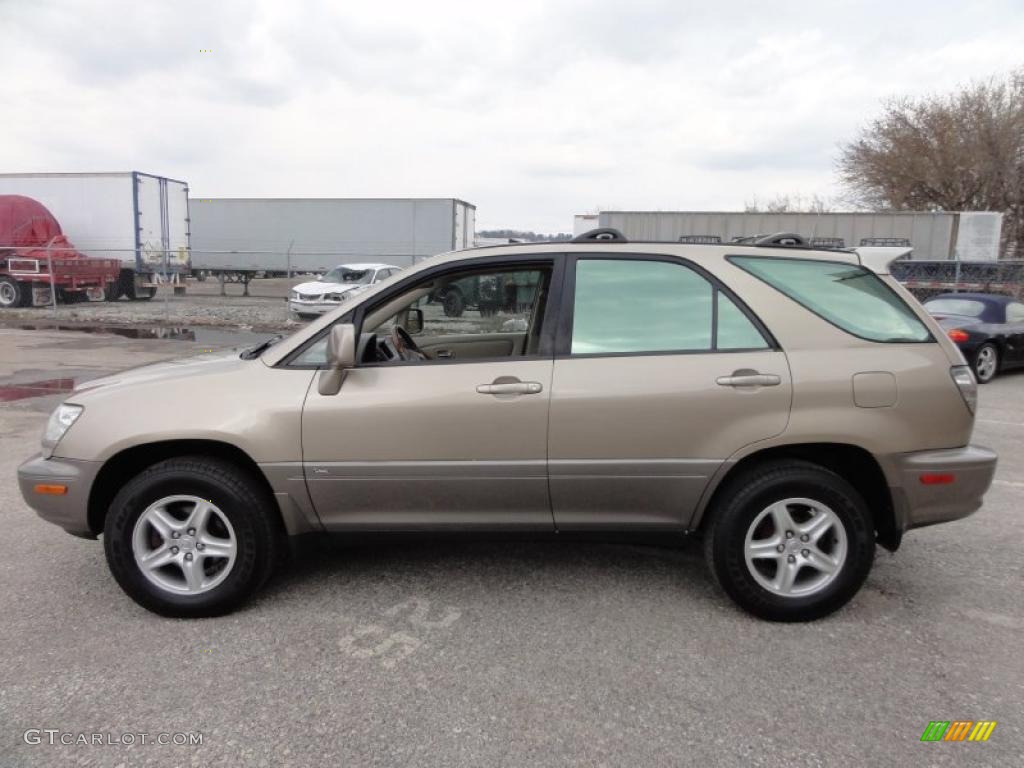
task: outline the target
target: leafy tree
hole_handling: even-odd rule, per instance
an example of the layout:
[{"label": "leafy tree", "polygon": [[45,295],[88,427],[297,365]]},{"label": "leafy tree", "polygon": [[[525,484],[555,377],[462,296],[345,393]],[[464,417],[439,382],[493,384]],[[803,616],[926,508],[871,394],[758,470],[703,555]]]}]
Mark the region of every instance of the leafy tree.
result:
[{"label": "leafy tree", "polygon": [[1024,257],[1024,68],[1006,77],[970,84],[953,93],[916,98],[891,98],[883,102],[882,114],[869,123],[853,141],[841,147],[837,167],[851,204],[869,210],[1003,211],[1003,255]]}]

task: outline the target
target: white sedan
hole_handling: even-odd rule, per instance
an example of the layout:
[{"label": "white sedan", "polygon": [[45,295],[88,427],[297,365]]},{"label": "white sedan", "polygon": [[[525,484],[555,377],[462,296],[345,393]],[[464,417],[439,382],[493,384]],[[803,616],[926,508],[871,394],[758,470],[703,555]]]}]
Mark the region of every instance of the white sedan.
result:
[{"label": "white sedan", "polygon": [[289,310],[300,317],[311,317],[321,315],[333,309],[342,302],[373,285],[386,279],[402,269],[393,265],[373,263],[340,265],[312,281],[297,285],[292,288],[289,300]]}]

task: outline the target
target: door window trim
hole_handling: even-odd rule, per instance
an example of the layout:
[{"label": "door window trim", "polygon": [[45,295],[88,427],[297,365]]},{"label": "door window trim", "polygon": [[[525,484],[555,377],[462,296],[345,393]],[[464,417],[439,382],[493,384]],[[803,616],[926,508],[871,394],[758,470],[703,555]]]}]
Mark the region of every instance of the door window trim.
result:
[{"label": "door window trim", "polygon": [[537,354],[499,357],[434,359],[419,361],[394,361],[386,363],[357,363],[356,368],[371,368],[506,362],[553,359],[555,342],[562,306],[566,254],[561,252],[500,255],[446,263],[408,275],[386,292],[375,295],[372,302],[363,303],[348,312],[307,340],[274,367],[297,369],[319,370],[325,367],[321,364],[297,364],[292,362],[329,334],[335,323],[349,322],[355,326],[357,341],[361,335],[365,316],[375,308],[395,298],[424,280],[459,272],[489,272],[503,266],[525,269],[532,265],[551,269],[551,278],[540,333],[540,341]]},{"label": "door window trim", "polygon": [[[563,301],[555,342],[555,359],[588,359],[593,358],[711,354],[729,354],[749,352],[780,351],[781,347],[769,329],[739,296],[708,270],[686,258],[672,255],[635,252],[566,253],[565,258],[562,293]],[[709,283],[712,290],[711,349],[658,350],[621,352],[572,353],[571,348],[575,305],[576,265],[581,260],[644,261],[670,263],[690,269]],[[761,335],[765,343],[763,347],[719,349],[717,343],[718,321],[718,297],[720,293],[730,299],[737,308]]]}]

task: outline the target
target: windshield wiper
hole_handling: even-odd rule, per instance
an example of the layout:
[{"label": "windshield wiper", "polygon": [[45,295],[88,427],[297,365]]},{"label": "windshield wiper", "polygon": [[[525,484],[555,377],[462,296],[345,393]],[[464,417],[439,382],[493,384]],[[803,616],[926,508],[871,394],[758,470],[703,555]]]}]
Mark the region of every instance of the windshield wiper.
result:
[{"label": "windshield wiper", "polygon": [[283,334],[278,334],[250,348],[243,351],[240,356],[241,359],[250,360],[256,358],[268,348],[283,338]]}]

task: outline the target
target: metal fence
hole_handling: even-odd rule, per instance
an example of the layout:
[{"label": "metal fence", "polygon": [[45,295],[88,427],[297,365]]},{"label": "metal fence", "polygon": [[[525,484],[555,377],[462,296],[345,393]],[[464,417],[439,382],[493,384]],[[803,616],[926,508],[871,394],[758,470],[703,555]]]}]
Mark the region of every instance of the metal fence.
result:
[{"label": "metal fence", "polygon": [[923,299],[940,292],[982,292],[1009,295],[1020,299],[1024,294],[1024,260],[1008,260],[977,262],[955,261],[928,261],[900,260],[891,264],[891,274],[919,298]]}]

